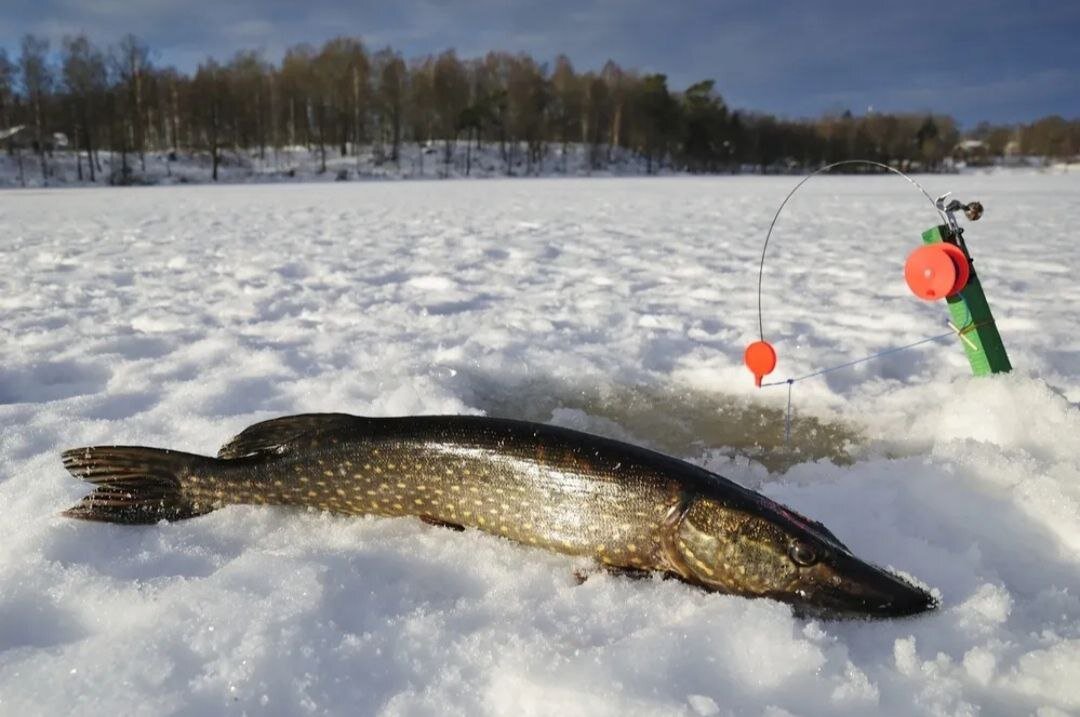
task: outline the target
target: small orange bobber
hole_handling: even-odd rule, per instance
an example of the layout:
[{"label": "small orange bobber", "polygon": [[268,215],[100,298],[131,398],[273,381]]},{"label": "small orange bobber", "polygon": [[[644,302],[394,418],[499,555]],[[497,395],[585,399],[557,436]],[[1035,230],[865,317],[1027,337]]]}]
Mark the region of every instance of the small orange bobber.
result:
[{"label": "small orange bobber", "polygon": [[777,362],[777,356],[773,346],[764,340],[754,342],[748,345],[744,354],[744,362],[755,377],[755,384],[760,388],[764,376],[770,373],[775,369]]},{"label": "small orange bobber", "polygon": [[960,248],[952,244],[942,242],[922,246],[911,252],[907,259],[904,272],[906,282],[914,294],[920,298],[931,301],[954,295],[965,287],[970,276],[970,267],[966,257]]}]

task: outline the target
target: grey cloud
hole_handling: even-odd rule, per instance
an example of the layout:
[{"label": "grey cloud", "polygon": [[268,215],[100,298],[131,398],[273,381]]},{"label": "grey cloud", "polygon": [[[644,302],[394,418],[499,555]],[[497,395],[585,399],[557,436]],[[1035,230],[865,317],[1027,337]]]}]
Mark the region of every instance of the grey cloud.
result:
[{"label": "grey cloud", "polygon": [[1080,115],[1080,93],[1064,69],[1080,69],[1080,4],[1035,0],[1021,5],[1004,0],[957,0],[947,6],[927,0],[872,4],[861,0],[815,3],[779,0],[549,0],[539,3],[517,0],[397,0],[393,2],[354,2],[327,0],[0,0],[0,44],[15,52],[22,33],[37,32],[58,40],[66,33],[85,32],[99,42],[110,43],[130,31],[149,41],[162,63],[190,69],[208,54],[223,59],[242,48],[262,49],[274,60],[289,46],[300,42],[318,43],[338,34],[359,35],[373,48],[391,44],[409,56],[455,48],[466,58],[494,49],[528,52],[543,61],[566,53],[579,69],[598,68],[609,58],[642,70],[666,72],[675,88],[703,78],[716,78],[718,89],[734,104],[791,116],[811,115],[842,105],[857,111],[868,105],[919,110],[930,107],[952,112],[963,120],[1028,118],[1051,112]]}]

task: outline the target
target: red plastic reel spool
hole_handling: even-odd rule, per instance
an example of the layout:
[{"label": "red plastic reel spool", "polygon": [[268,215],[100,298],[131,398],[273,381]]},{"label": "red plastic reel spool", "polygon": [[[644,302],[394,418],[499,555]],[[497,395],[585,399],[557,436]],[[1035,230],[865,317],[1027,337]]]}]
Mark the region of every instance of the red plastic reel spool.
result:
[{"label": "red plastic reel spool", "polygon": [[744,362],[755,377],[755,385],[760,387],[764,376],[770,373],[775,369],[777,362],[777,356],[775,350],[767,341],[757,341],[748,345],[744,353]]},{"label": "red plastic reel spool", "polygon": [[965,287],[970,277],[970,268],[967,258],[959,247],[943,242],[921,246],[910,253],[905,265],[905,279],[909,287],[916,296],[925,300],[932,301],[954,295]]},{"label": "red plastic reel spool", "polygon": [[957,279],[947,296],[952,296],[958,293],[964,289],[970,277],[970,265],[968,260],[964,253],[958,246],[948,243],[941,243],[940,245],[952,258],[957,268]]}]

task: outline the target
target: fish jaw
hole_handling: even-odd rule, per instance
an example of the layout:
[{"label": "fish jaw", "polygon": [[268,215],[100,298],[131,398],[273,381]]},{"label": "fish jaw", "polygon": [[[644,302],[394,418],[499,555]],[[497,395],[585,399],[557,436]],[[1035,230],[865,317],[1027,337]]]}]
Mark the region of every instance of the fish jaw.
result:
[{"label": "fish jaw", "polygon": [[798,615],[828,619],[859,618],[895,618],[915,615],[936,609],[939,603],[932,594],[900,576],[848,554],[834,554],[826,561],[806,572],[793,592],[772,596],[792,604]]},{"label": "fish jaw", "polygon": [[668,569],[686,580],[709,589],[749,597],[766,597],[792,604],[798,614],[828,618],[892,618],[918,614],[937,607],[934,596],[903,578],[857,558],[827,530],[781,506],[763,502],[747,506],[726,504],[713,497],[692,495],[686,508],[675,510],[670,525],[664,525],[672,539],[665,556]]}]

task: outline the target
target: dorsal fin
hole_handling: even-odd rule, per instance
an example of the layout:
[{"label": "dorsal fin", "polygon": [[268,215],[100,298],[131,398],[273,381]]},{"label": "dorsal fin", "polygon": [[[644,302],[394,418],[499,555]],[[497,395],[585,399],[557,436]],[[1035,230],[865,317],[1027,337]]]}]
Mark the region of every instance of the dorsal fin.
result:
[{"label": "dorsal fin", "polygon": [[217,457],[221,459],[234,459],[264,453],[280,454],[289,450],[299,439],[353,426],[364,420],[359,417],[347,414],[331,413],[316,413],[290,416],[265,421],[251,425],[220,448]]}]

